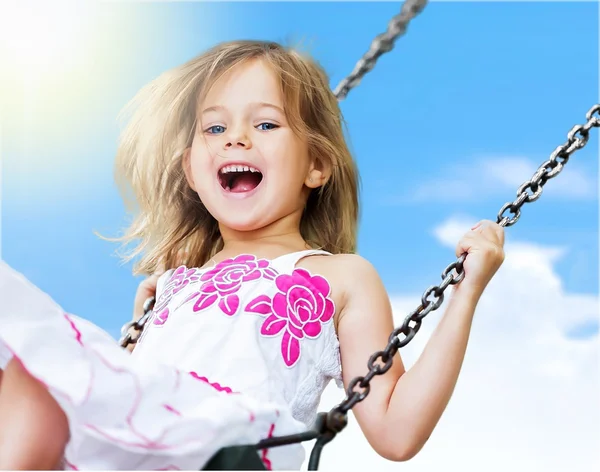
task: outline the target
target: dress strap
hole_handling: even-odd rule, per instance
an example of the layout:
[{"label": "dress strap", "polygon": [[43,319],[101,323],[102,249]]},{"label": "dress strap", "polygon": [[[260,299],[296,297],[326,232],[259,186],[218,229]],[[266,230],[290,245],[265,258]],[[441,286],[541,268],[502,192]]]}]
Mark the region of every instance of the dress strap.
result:
[{"label": "dress strap", "polygon": [[314,255],[332,255],[331,253],[323,250],[315,249],[309,249],[305,250],[296,252],[283,255],[276,259],[275,263],[279,268],[285,272],[292,272],[300,260],[306,257]]}]

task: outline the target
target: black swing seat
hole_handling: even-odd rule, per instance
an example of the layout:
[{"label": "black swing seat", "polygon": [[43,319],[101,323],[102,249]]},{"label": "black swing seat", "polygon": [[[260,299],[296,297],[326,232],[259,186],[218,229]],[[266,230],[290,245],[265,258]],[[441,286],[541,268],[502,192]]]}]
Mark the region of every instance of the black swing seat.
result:
[{"label": "black swing seat", "polygon": [[260,458],[257,451],[256,446],[233,446],[220,449],[209,461],[202,470],[235,470],[239,471],[254,470],[267,470],[264,464]]},{"label": "black swing seat", "polygon": [[257,470],[267,470],[258,453],[259,450],[304,442],[316,439],[309,458],[308,471],[317,470],[323,447],[333,439],[347,424],[347,413],[334,408],[328,412],[321,412],[317,414],[316,420],[312,428],[300,433],[277,437],[272,437],[261,441],[257,444],[225,447],[219,450],[207,463],[201,470],[229,470],[234,471]]}]

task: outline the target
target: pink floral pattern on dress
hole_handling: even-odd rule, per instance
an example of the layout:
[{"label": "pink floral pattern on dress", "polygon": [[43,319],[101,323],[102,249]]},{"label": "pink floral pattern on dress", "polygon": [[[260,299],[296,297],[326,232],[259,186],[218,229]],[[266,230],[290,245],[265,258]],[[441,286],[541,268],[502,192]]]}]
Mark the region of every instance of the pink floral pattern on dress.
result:
[{"label": "pink floral pattern on dress", "polygon": [[300,357],[300,340],[306,338],[313,339],[318,337],[322,330],[322,325],[330,321],[335,313],[335,308],[333,300],[329,298],[331,289],[326,279],[318,275],[312,276],[306,269],[295,269],[291,275],[283,274],[278,276],[275,281],[278,291],[272,299],[266,295],[261,295],[250,301],[244,311],[267,316],[261,327],[260,333],[264,336],[276,336],[282,333],[281,346],[281,353],[285,364],[289,367],[295,366]]},{"label": "pink floral pattern on dress", "polygon": [[186,302],[196,299],[192,310],[196,312],[204,310],[217,303],[221,311],[228,316],[236,316],[240,306],[240,299],[237,293],[241,289],[242,284],[264,278],[268,280],[274,280],[278,272],[270,266],[270,262],[265,259],[257,259],[252,255],[241,255],[219,262],[215,267],[205,272],[200,278],[203,283],[198,291],[187,298]]},{"label": "pink floral pattern on dress", "polygon": [[197,269],[193,268],[188,269],[186,266],[181,266],[176,269],[168,280],[162,292],[158,298],[153,309],[154,314],[152,324],[157,326],[161,326],[165,324],[168,318],[170,313],[168,305],[173,297],[176,294],[192,283],[198,282],[200,279]]}]

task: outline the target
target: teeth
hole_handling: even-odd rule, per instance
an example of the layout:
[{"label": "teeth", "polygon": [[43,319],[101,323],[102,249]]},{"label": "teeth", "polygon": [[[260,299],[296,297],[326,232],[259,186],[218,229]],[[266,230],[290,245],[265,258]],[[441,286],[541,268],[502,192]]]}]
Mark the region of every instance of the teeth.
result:
[{"label": "teeth", "polygon": [[226,173],[241,172],[260,172],[259,170],[250,166],[240,165],[229,165],[224,167],[219,171],[224,174]]}]

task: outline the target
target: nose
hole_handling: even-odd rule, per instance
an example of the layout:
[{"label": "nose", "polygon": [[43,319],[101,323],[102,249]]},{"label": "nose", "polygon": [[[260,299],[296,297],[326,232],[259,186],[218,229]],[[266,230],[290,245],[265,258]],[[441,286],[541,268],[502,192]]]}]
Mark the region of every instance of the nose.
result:
[{"label": "nose", "polygon": [[235,130],[231,130],[229,134],[227,135],[225,141],[224,146],[225,150],[234,148],[249,149],[251,148],[251,141],[247,133],[242,129],[237,129]]}]

